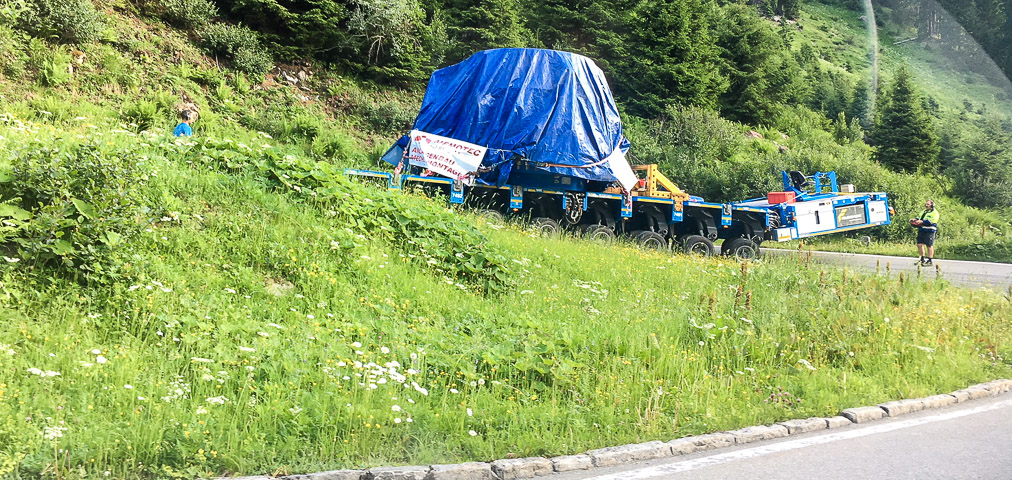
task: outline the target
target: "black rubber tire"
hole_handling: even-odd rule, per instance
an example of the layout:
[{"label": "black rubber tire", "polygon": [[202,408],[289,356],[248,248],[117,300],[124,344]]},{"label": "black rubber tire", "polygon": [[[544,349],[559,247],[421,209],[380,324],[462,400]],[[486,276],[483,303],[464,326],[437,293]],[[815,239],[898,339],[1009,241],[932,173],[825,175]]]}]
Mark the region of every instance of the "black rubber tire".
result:
[{"label": "black rubber tire", "polygon": [[696,255],[704,257],[711,257],[714,253],[715,249],[712,241],[705,237],[698,235],[691,235],[684,240],[683,251],[687,254],[692,255]]},{"label": "black rubber tire", "polygon": [[761,252],[758,244],[746,238],[739,237],[730,239],[724,241],[721,247],[721,254],[727,256],[733,256],[740,259],[755,259],[761,257]]},{"label": "black rubber tire", "polygon": [[543,236],[558,236],[562,231],[562,227],[557,221],[547,217],[536,217],[532,219],[532,224]]},{"label": "black rubber tire", "polygon": [[505,223],[505,215],[497,210],[485,209],[484,210],[480,210],[476,213],[484,219],[491,222],[501,223]]},{"label": "black rubber tire", "polygon": [[603,225],[586,225],[581,227],[581,235],[585,238],[589,240],[605,243],[611,243],[617,237],[612,229]]},{"label": "black rubber tire", "polygon": [[645,248],[659,250],[666,250],[668,247],[667,241],[663,235],[655,232],[643,230],[631,232],[631,238],[639,245]]}]

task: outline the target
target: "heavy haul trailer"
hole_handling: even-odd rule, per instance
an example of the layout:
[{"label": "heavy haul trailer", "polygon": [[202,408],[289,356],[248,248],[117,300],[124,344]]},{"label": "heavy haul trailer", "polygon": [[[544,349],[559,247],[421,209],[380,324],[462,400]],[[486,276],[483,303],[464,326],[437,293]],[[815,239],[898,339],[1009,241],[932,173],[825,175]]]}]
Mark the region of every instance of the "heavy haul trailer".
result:
[{"label": "heavy haul trailer", "polygon": [[[394,171],[348,170],[347,174],[378,178],[393,190],[413,185],[447,194],[451,202],[494,212],[528,217],[544,230],[555,231],[568,228],[593,238],[609,238],[625,234],[641,244],[658,248],[676,245],[689,252],[705,255],[714,254],[713,240],[723,239],[722,252],[746,257],[757,255],[761,241],[783,240],[884,223],[877,214],[886,195],[852,196],[836,191],[835,174],[830,189],[819,186],[809,193],[803,174],[780,193],[740,203],[714,203],[686,194],[661,174],[654,165],[630,166],[625,156],[630,146],[623,133],[621,119],[603,72],[588,58],[571,53],[539,49],[496,49],[478,52],[462,62],[433,72],[411,132],[403,136],[382,156]],[[836,221],[837,207],[842,208],[844,227]],[[862,206],[866,215],[856,224]]]},{"label": "heavy haul trailer", "polygon": [[[547,234],[568,230],[596,240],[610,240],[623,235],[646,247],[660,249],[671,247],[692,254],[707,256],[717,253],[713,241],[721,238],[720,254],[752,259],[759,255],[761,242],[792,240],[888,224],[891,216],[885,193],[848,193],[838,191],[835,172],[820,172],[810,178],[791,171],[803,180],[795,183],[788,172],[783,172],[784,192],[773,192],[765,198],[727,204],[707,202],[682,191],[657,170],[656,164],[631,167],[642,177],[629,196],[613,186],[597,192],[584,190],[585,184],[564,176],[533,182],[530,176],[525,184],[497,186],[469,185],[445,177],[352,169],[344,170],[349,175],[381,179],[391,191],[417,186],[428,192],[447,196],[450,202],[504,218],[511,215],[526,218]],[[807,190],[808,183],[819,184]]]}]

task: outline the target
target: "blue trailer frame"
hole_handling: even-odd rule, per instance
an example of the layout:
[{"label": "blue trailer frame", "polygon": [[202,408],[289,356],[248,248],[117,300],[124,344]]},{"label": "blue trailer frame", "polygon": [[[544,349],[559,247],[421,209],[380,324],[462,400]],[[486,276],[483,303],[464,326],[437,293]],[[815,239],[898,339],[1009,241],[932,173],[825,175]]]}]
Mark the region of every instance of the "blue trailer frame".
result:
[{"label": "blue trailer frame", "polygon": [[[887,195],[881,192],[853,194],[839,191],[835,172],[819,172],[808,178],[796,172],[783,172],[784,192],[794,193],[794,201],[774,204],[763,198],[730,203],[707,202],[694,196],[685,201],[677,199],[603,192],[586,191],[587,184],[559,175],[542,175],[535,178],[524,178],[526,185],[510,184],[501,186],[471,185],[445,177],[346,168],[346,175],[378,179],[390,190],[400,190],[415,185],[447,195],[450,203],[507,214],[527,216],[549,231],[562,230],[562,223],[580,232],[606,236],[626,235],[643,244],[656,247],[676,245],[688,252],[709,255],[714,253],[713,240],[723,239],[722,253],[747,257],[759,255],[759,245],[765,241],[785,241],[890,224],[891,216]],[[823,223],[820,213],[834,220]],[[814,223],[807,218],[814,214]]]}]

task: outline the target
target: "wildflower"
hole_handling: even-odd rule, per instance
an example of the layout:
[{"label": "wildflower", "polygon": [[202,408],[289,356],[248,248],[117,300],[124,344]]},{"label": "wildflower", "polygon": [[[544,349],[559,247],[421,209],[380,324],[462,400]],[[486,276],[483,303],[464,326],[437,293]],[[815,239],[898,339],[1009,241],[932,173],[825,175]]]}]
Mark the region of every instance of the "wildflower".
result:
[{"label": "wildflower", "polygon": [[456,394],[460,392],[455,388],[451,388],[450,391],[451,393]]},{"label": "wildflower", "polygon": [[468,431],[469,435],[473,437],[473,436],[477,436],[479,434],[474,430],[473,429]]},{"label": "wildflower", "polygon": [[351,344],[354,348],[361,348],[362,346],[362,344],[361,343],[356,341]]},{"label": "wildflower", "polygon": [[[213,360],[205,358],[199,357],[191,357],[191,361],[197,363],[213,363]],[[104,362],[100,362],[98,363],[102,363]]]},{"label": "wildflower", "polygon": [[12,349],[11,346],[6,344],[0,343],[0,354],[5,354],[10,356],[14,356],[16,354],[15,350]]},{"label": "wildflower", "polygon": [[237,291],[231,288],[225,288],[224,291],[230,294],[235,294],[236,292]]},{"label": "wildflower", "polygon": [[125,384],[124,387],[126,389],[131,389],[135,388],[133,386],[129,384]]},{"label": "wildflower", "polygon": [[803,365],[808,369],[812,371],[815,371],[816,369],[810,362],[805,359],[799,359],[798,362],[799,363]]},{"label": "wildflower", "polygon": [[385,347],[381,347],[381,353],[385,354],[389,354],[390,353],[390,349],[389,348],[384,346]]},{"label": "wildflower", "polygon": [[258,331],[257,334],[262,337],[267,338],[270,336],[268,333],[262,331]]},{"label": "wildflower", "polygon": [[398,424],[402,422],[402,419],[398,417],[394,419],[394,423]]},{"label": "wildflower", "polygon": [[409,416],[406,420],[406,422],[411,423],[413,422],[413,419],[410,417]]},{"label": "wildflower", "polygon": [[222,405],[229,402],[229,401],[226,397],[222,396],[218,396],[214,397],[210,397],[205,399],[206,403],[213,404]]},{"label": "wildflower", "polygon": [[83,361],[79,361],[80,365],[85,368],[89,368],[95,365],[94,364],[94,363]]},{"label": "wildflower", "polygon": [[99,355],[103,352],[99,349],[94,349],[90,352],[95,355]]},{"label": "wildflower", "polygon": [[428,396],[428,390],[423,387],[422,387],[416,382],[412,382],[412,385],[416,391],[426,396]]},{"label": "wildflower", "polygon": [[473,412],[471,408],[467,408],[466,410],[467,416],[473,416]]},{"label": "wildflower", "polygon": [[199,415],[207,414],[208,412],[206,408],[202,405],[197,407],[196,412]]},{"label": "wildflower", "polygon": [[703,341],[699,341],[698,344],[700,346],[704,346],[705,344],[705,342]]},{"label": "wildflower", "polygon": [[301,407],[297,406],[293,407],[288,409],[289,411],[292,415],[296,415],[303,411],[303,409]]},{"label": "wildflower", "polygon": [[392,411],[396,412],[400,412],[402,410],[400,406],[398,405],[394,405],[390,408],[392,408]]},{"label": "wildflower", "polygon": [[240,351],[248,353],[252,353],[256,351],[254,348],[247,347],[243,346],[240,346],[239,349]]},{"label": "wildflower", "polygon": [[275,323],[268,323],[267,325],[275,328],[280,330],[281,329],[285,328]]},{"label": "wildflower", "polygon": [[40,434],[44,437],[44,439],[52,441],[63,436],[63,432],[68,429],[65,427],[60,427],[46,426]]}]

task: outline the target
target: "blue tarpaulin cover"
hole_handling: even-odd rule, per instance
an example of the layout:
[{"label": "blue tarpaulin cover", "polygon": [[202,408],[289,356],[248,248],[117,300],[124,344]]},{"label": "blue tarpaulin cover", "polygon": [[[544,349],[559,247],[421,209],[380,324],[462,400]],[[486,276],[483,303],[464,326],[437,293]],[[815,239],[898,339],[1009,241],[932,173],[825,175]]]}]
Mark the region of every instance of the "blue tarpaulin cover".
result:
[{"label": "blue tarpaulin cover", "polygon": [[[510,48],[481,51],[457,64],[435,71],[431,77],[413,129],[468,142],[489,148],[481,166],[479,179],[489,184],[505,184],[514,159],[528,160],[547,172],[586,179],[612,182],[618,180],[610,165],[627,164],[624,155],[629,145],[624,137],[618,111],[602,70],[589,58],[571,53],[541,49]],[[409,140],[406,135],[383,159],[396,166]]]}]

